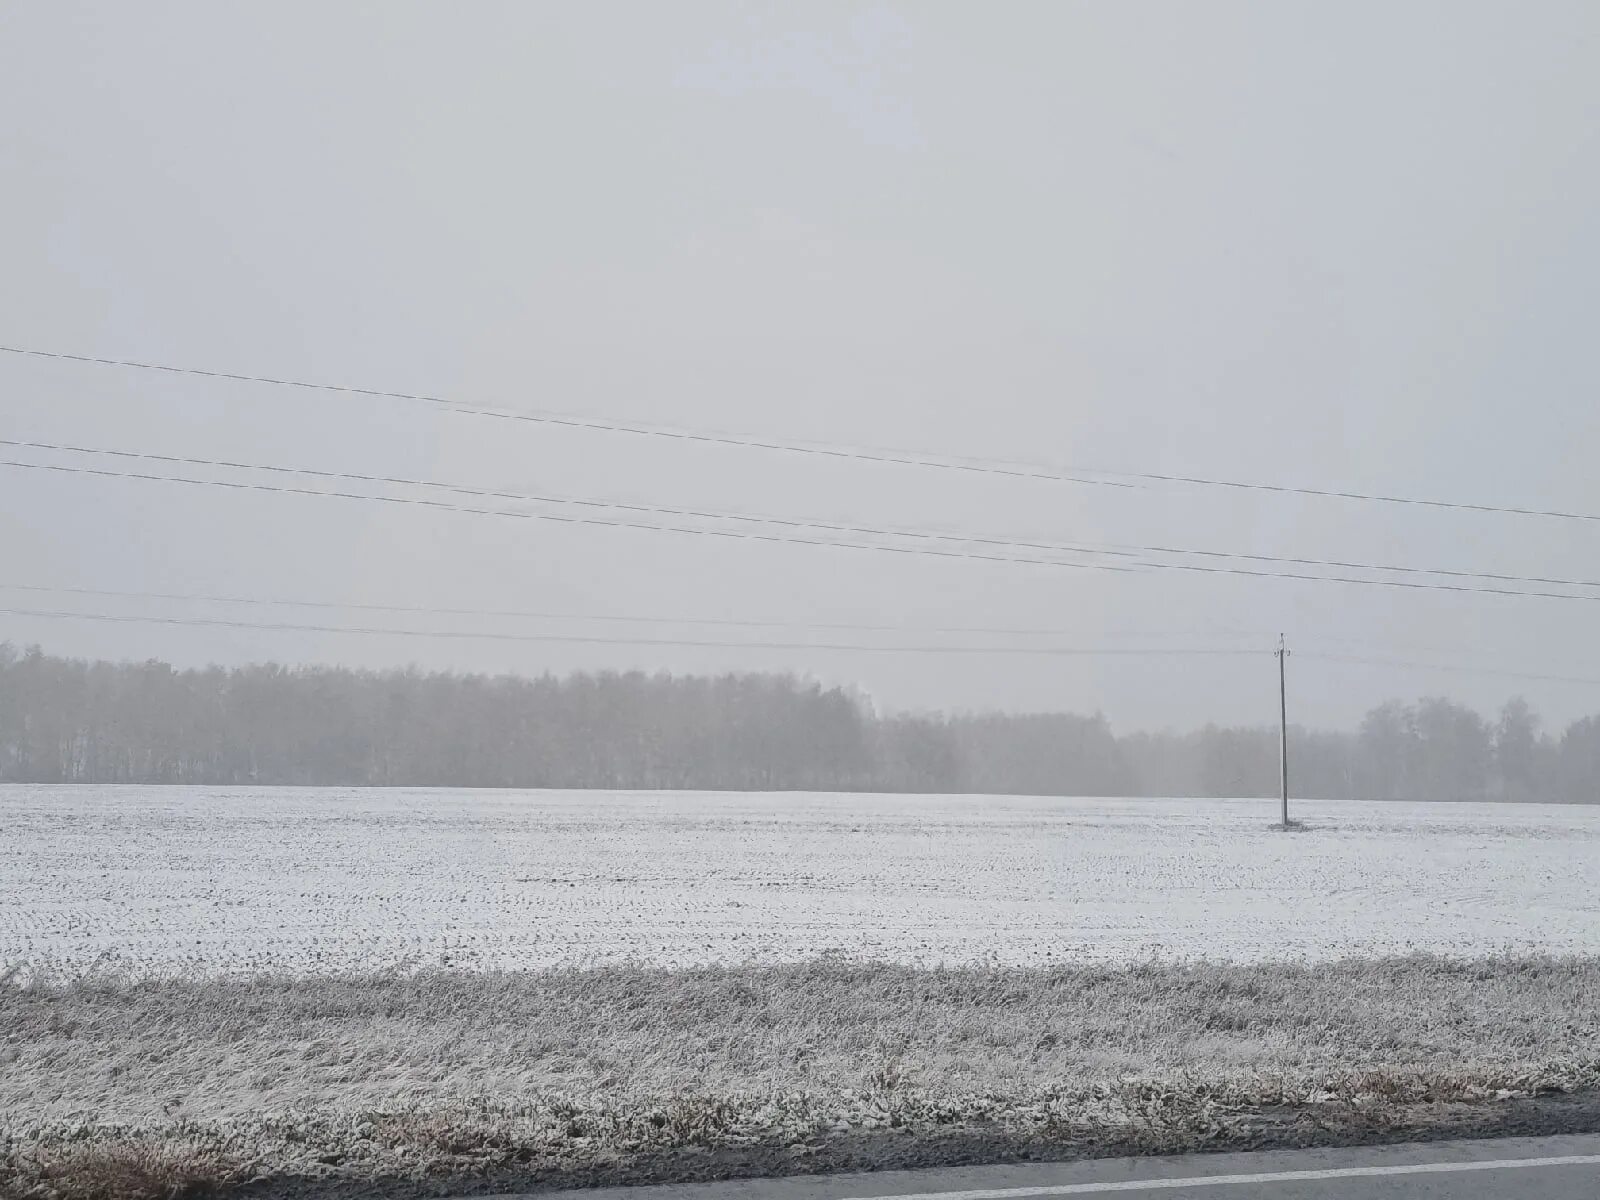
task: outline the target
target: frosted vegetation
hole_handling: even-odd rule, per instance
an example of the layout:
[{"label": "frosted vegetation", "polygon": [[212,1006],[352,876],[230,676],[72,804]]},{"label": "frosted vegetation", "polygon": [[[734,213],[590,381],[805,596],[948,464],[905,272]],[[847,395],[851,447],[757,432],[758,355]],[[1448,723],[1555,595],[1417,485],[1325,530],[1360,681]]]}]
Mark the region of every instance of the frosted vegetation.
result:
[{"label": "frosted vegetation", "polygon": [[146,1200],[247,1184],[257,1200],[323,1181],[349,1197],[874,1166],[975,1156],[1064,1155],[1420,1135],[1557,1094],[1576,1105],[1600,1088],[1600,809],[1557,805],[1301,803],[1302,831],[1276,831],[1274,803],[885,795],[12,787],[0,789],[0,977],[0,1195],[35,1200]]},{"label": "frosted vegetation", "polygon": [[1594,959],[1497,959],[1465,964],[1418,957],[1337,964],[923,969],[842,961],[680,970],[614,967],[585,971],[129,980],[104,972],[67,985],[23,985],[0,1008],[0,1175],[15,1196],[144,1200],[257,1179],[252,1195],[292,1195],[294,1182],[339,1183],[341,1195],[411,1196],[493,1186],[618,1181],[939,1161],[941,1157],[1135,1152],[1413,1135],[1455,1129],[1477,1112],[1600,1087],[1600,968]]},{"label": "frosted vegetation", "polygon": [[0,788],[1,962],[71,974],[98,962],[141,973],[449,967],[515,969],[630,960],[660,964],[801,960],[828,950],[909,963],[1124,961],[1155,955],[1250,960],[1413,952],[1600,952],[1600,807],[1303,802],[1304,832],[1278,832],[1275,802],[789,794]]}]

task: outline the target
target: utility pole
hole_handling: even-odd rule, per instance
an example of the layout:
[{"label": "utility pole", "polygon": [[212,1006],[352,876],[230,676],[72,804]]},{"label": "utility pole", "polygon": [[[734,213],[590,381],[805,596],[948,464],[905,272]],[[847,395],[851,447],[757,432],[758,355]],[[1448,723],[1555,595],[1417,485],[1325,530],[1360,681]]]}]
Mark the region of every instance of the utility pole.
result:
[{"label": "utility pole", "polygon": [[1288,803],[1289,791],[1289,778],[1287,736],[1285,665],[1289,652],[1286,647],[1283,634],[1280,634],[1280,644],[1275,654],[1279,663],[1280,687],[1280,756],[1281,778],[1281,826],[1286,830],[1290,827]]}]

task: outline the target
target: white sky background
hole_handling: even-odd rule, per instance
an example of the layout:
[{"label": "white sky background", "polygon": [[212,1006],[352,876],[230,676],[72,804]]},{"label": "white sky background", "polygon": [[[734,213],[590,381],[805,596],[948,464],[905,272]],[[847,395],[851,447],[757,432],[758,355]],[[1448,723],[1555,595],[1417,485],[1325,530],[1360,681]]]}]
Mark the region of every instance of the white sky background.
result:
[{"label": "white sky background", "polygon": [[[10,4],[0,3],[0,343],[340,383],[762,436],[1599,512],[1600,10],[1590,3],[853,5],[621,4]],[[1271,647],[1280,628],[1302,650],[1600,677],[1595,604],[1155,572],[1127,575],[761,544],[0,469],[0,582],[355,602],[826,623],[1054,627],[1063,646]],[[471,419],[412,404],[0,356],[0,437],[428,478],[516,490],[1025,538],[1141,543],[1582,578],[1600,577],[1600,525],[1156,485],[1134,490],[994,479]],[[0,618],[0,639],[88,657],[418,665],[492,671],[790,669],[860,686],[892,708],[1103,709],[1119,728],[1276,719],[1272,658],[1074,659],[452,641]],[[1520,691],[1554,724],[1600,708],[1600,687],[1345,666],[1306,658],[1291,663],[1294,719],[1344,725],[1385,697],[1445,693],[1487,709]],[[619,636],[617,625],[282,610],[0,592],[0,606]],[[653,627],[639,636],[894,641],[891,636]],[[983,641],[906,633],[911,643]]]}]

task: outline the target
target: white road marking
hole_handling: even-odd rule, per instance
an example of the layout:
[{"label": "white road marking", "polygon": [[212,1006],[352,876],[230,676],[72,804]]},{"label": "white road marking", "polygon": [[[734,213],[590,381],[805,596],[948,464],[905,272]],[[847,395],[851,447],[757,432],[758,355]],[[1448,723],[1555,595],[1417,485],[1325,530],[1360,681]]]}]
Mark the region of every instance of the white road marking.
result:
[{"label": "white road marking", "polygon": [[1028,1197],[1049,1197],[1236,1185],[1495,1170],[1528,1169],[1566,1166],[1600,1166],[1600,1154],[1534,1158],[1355,1167],[1120,1181],[1075,1183],[1021,1187],[854,1197],[848,1200],[1017,1200]]}]

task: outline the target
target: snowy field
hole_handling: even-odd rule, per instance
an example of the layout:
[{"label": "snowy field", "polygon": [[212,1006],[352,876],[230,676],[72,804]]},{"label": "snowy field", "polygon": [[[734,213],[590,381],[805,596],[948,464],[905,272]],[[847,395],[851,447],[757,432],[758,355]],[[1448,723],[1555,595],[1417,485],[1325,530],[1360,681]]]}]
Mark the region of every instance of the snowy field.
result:
[{"label": "snowy field", "polygon": [[477,968],[542,966],[625,959],[674,964],[806,957],[827,949],[918,962],[1117,960],[1150,955],[1246,960],[1425,950],[1465,954],[1517,948],[1600,953],[1600,806],[1299,803],[1306,832],[1274,832],[1275,802],[849,795],[0,787],[0,967],[22,963],[80,969],[102,960],[141,971],[353,968],[441,964]]}]

